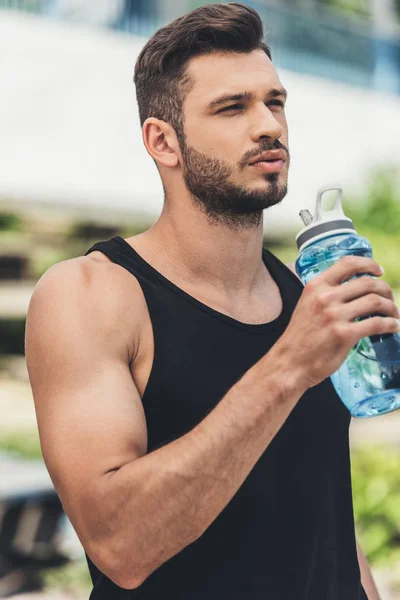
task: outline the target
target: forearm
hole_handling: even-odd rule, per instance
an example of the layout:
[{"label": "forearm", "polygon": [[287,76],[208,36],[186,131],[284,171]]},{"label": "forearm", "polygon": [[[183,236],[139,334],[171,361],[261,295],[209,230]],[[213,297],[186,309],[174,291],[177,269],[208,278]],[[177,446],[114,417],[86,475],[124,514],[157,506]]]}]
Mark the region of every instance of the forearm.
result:
[{"label": "forearm", "polygon": [[123,587],[135,587],[153,571],[196,539],[206,530],[235,494],[255,464],[283,424],[305,390],[301,381],[283,354],[273,349],[235,384],[214,409],[191,431],[180,438],[122,467],[104,482],[101,503],[103,507],[100,524],[106,524],[107,534],[96,535],[105,551],[105,562],[116,564],[111,571]]},{"label": "forearm", "polygon": [[368,600],[381,600],[375,583],[367,560],[357,541],[357,555],[360,569],[361,577],[361,581],[368,598]]}]

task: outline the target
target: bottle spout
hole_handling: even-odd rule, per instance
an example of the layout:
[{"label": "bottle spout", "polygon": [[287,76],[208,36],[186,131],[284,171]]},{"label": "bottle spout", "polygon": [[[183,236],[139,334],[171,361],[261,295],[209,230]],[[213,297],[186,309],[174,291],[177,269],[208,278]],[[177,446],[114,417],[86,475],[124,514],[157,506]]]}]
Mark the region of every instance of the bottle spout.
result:
[{"label": "bottle spout", "polygon": [[310,211],[306,209],[300,211],[299,214],[305,226],[307,226],[312,223],[313,219],[313,217],[310,212]]},{"label": "bottle spout", "polygon": [[[334,235],[334,233],[351,233],[356,231],[351,219],[344,214],[342,206],[342,187],[339,185],[330,185],[323,187],[318,191],[314,215],[307,209],[301,210],[299,214],[305,226],[296,236],[296,242],[300,253],[304,249],[305,245],[309,245],[313,241],[329,235]],[[324,210],[322,203],[322,196],[329,191],[337,191],[334,208],[330,210]]]}]

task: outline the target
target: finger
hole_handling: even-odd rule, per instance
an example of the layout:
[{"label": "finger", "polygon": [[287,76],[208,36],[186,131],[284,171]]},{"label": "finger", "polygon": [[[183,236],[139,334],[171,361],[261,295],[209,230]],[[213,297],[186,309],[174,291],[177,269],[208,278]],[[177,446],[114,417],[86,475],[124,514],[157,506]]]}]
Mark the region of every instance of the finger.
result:
[{"label": "finger", "polygon": [[330,267],[323,273],[316,277],[323,277],[326,283],[333,286],[340,284],[350,279],[357,274],[370,274],[378,277],[383,274],[382,268],[380,266],[376,261],[370,258],[351,255],[347,255]]},{"label": "finger", "polygon": [[353,320],[359,317],[377,314],[392,317],[398,319],[400,318],[400,313],[398,308],[393,301],[377,294],[367,294],[366,296],[350,302],[341,307],[341,311],[342,315],[345,320]]},{"label": "finger", "polygon": [[386,333],[395,333],[400,331],[400,322],[397,318],[387,317],[375,316],[368,319],[354,322],[349,326],[351,331],[354,335],[354,341],[353,345],[363,338],[375,335],[382,335]]},{"label": "finger", "polygon": [[338,291],[338,295],[343,302],[350,302],[350,301],[370,293],[378,294],[391,300],[394,300],[394,295],[392,290],[388,283],[382,280],[379,280],[372,277],[364,276],[348,282],[340,287]]}]

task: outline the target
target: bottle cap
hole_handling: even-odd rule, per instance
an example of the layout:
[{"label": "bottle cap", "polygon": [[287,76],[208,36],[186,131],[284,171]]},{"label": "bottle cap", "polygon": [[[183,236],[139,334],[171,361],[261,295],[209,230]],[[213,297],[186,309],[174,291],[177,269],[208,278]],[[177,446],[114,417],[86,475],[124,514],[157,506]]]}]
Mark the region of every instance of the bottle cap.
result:
[{"label": "bottle cap", "polygon": [[[299,214],[302,219],[305,226],[296,236],[296,242],[300,252],[304,247],[317,239],[326,237],[327,233],[336,233],[355,232],[355,228],[351,219],[344,214],[342,204],[343,189],[341,185],[328,185],[320,188],[317,194],[316,205],[314,216],[307,210],[302,210]],[[324,211],[322,204],[322,195],[328,191],[337,191],[334,208],[329,211]]]}]

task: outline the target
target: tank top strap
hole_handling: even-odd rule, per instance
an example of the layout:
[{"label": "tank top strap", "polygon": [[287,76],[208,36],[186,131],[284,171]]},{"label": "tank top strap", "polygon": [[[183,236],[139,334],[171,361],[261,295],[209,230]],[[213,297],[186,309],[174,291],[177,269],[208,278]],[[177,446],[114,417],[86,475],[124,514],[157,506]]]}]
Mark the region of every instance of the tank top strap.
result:
[{"label": "tank top strap", "polygon": [[165,298],[165,292],[161,283],[146,266],[140,258],[133,253],[127,253],[126,242],[117,236],[104,241],[99,241],[94,244],[85,252],[85,256],[94,251],[99,251],[106,255],[110,260],[124,268],[134,276],[138,282],[140,286],[146,302],[150,318],[152,324],[154,343],[154,366],[157,366],[159,358],[161,343],[165,328],[165,316],[162,309],[168,302],[168,298]]},{"label": "tank top strap", "polygon": [[304,288],[304,286],[300,279],[294,274],[292,270],[267,248],[264,245],[263,252],[264,262],[267,266],[271,274],[280,287],[281,295],[289,304],[289,311],[293,311],[299,299]]},{"label": "tank top strap", "polygon": [[123,267],[135,276],[142,285],[144,279],[157,285],[157,279],[146,266],[139,256],[132,252],[127,253],[126,242],[117,236],[108,240],[96,242],[85,252],[85,256],[94,251],[100,251],[113,261]]}]

